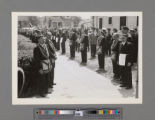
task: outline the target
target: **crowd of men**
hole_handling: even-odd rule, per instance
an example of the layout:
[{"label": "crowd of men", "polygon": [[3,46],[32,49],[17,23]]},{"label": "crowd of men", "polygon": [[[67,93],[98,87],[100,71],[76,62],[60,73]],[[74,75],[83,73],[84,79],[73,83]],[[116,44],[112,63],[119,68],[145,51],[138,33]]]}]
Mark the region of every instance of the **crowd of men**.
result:
[{"label": "crowd of men", "polygon": [[[89,50],[91,53],[91,59],[98,59],[98,64],[99,68],[96,72],[106,72],[105,67],[105,56],[110,56],[112,61],[114,77],[115,80],[120,81],[120,87],[124,87],[127,89],[131,89],[132,87],[132,68],[133,64],[137,62],[138,50],[138,32],[136,28],[131,30],[127,27],[125,25],[122,29],[118,31],[117,29],[104,28],[100,30],[96,29],[82,30],[70,29],[58,30],[56,29],[52,30],[48,29],[44,30],[36,30],[30,33],[26,32],[20,32],[20,34],[22,34],[30,38],[33,42],[37,43],[37,47],[34,50],[33,57],[34,55],[35,66],[36,78],[38,82],[35,88],[38,89],[38,93],[42,96],[44,97],[48,92],[48,88],[53,88],[53,85],[57,85],[54,82],[54,76],[55,60],[57,59],[56,55],[56,51],[61,51],[62,54],[66,54],[66,41],[68,40],[69,41],[70,53],[70,59],[75,59],[75,57],[76,51],[81,53],[81,65],[87,65],[87,54]],[[123,64],[121,59],[123,58],[122,56],[126,57],[125,58],[125,63]]]}]

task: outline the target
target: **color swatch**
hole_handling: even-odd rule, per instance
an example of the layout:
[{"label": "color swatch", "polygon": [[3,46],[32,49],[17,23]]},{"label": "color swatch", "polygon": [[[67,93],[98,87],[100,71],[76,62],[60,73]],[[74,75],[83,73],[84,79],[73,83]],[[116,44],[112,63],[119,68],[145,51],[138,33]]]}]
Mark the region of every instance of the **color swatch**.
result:
[{"label": "color swatch", "polygon": [[118,114],[118,110],[98,110],[97,114],[98,113],[100,115],[117,115]]}]

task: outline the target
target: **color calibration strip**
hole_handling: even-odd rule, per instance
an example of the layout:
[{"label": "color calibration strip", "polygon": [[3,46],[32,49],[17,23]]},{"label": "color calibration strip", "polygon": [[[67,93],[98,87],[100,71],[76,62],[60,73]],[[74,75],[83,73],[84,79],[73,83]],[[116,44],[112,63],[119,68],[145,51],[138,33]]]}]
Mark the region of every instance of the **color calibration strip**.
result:
[{"label": "color calibration strip", "polygon": [[98,110],[98,114],[101,115],[118,115],[119,111],[117,110]]},{"label": "color calibration strip", "polygon": [[40,110],[39,115],[70,115],[74,114],[74,112],[70,110]]}]

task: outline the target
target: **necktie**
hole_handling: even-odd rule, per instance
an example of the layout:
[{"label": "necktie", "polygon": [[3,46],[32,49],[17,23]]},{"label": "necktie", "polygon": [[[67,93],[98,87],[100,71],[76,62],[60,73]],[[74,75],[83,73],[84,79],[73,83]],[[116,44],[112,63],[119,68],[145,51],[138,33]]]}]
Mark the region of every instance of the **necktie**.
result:
[{"label": "necktie", "polygon": [[49,55],[49,54],[46,44],[44,44],[43,47],[45,50],[48,57]]}]

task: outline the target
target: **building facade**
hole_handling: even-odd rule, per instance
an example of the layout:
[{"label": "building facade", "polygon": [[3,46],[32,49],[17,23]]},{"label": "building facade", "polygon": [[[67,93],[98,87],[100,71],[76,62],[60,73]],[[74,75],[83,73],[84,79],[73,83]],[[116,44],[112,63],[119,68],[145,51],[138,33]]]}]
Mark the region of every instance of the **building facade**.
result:
[{"label": "building facade", "polygon": [[88,19],[84,20],[82,20],[79,24],[79,28],[88,29],[92,27],[93,27],[92,20]]},{"label": "building facade", "polygon": [[139,23],[139,19],[138,16],[94,16],[93,18],[92,16],[93,26],[93,27],[101,29],[104,28],[111,28],[111,29],[115,28],[119,30],[120,30],[122,26],[128,26],[129,28],[130,29],[137,28]]},{"label": "building facade", "polygon": [[44,16],[46,17],[42,17],[40,18],[41,28],[51,28],[62,29],[66,29],[73,28],[77,26],[79,26],[75,24],[78,24],[73,21],[71,17],[66,17],[68,16],[64,17],[66,16]]}]

